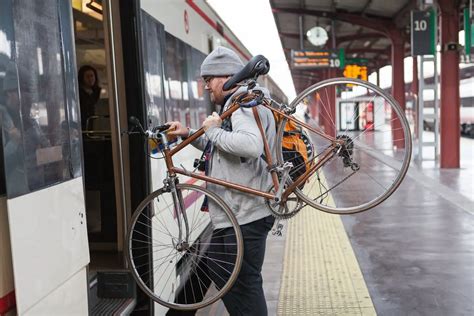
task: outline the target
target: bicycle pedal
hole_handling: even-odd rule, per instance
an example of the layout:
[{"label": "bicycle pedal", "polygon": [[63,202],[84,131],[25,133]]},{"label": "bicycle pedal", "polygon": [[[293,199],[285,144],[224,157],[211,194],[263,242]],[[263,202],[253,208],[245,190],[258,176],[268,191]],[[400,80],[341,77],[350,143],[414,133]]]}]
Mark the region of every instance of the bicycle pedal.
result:
[{"label": "bicycle pedal", "polygon": [[275,229],[272,230],[272,235],[280,237],[282,236],[282,230],[284,226],[282,225],[284,224],[277,224]]}]

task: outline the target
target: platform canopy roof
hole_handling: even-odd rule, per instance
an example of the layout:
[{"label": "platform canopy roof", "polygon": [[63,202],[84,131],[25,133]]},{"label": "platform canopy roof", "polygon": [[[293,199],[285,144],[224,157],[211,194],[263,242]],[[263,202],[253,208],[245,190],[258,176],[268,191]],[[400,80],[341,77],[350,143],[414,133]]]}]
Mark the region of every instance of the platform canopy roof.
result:
[{"label": "platform canopy roof", "polygon": [[[369,70],[374,70],[390,63],[391,45],[390,33],[394,31],[405,40],[407,53],[409,53],[410,11],[416,7],[416,0],[399,0],[395,1],[383,0],[270,0],[271,5],[285,54],[290,65],[290,51],[303,49],[310,50],[316,49],[304,35],[303,48],[300,43],[300,18],[301,16],[303,34],[315,26],[320,26],[326,29],[329,39],[323,48],[344,48],[346,58],[365,58],[369,60]],[[298,91],[321,78],[322,70],[311,70],[291,69],[296,90]],[[332,34],[336,35],[333,44]]]}]

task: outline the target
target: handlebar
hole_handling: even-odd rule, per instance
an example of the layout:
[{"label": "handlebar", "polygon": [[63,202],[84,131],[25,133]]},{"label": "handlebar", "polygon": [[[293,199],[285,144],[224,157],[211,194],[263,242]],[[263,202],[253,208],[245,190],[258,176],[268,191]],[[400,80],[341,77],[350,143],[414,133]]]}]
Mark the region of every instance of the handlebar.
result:
[{"label": "handlebar", "polygon": [[162,125],[160,125],[153,128],[152,131],[156,133],[157,132],[162,132],[168,130],[170,127],[170,125],[166,124]]},{"label": "handlebar", "polygon": [[149,138],[159,138],[160,133],[169,129],[170,125],[167,124],[161,125],[154,127],[150,130],[145,130],[138,119],[136,117],[132,116],[129,119],[129,124],[132,125],[140,130],[140,133],[144,135]]},{"label": "handlebar", "polygon": [[[150,129],[145,130],[138,119],[132,115],[129,119],[129,124],[139,129],[139,133],[144,136],[148,139],[154,140],[154,146],[157,146],[157,149],[162,150],[168,148],[173,144],[177,143],[178,139],[177,137],[170,141],[167,138],[165,133],[162,133],[169,129],[170,125],[166,124],[157,126]],[[158,153],[155,150],[151,150],[152,153]],[[133,134],[133,132],[128,132],[128,134]]]}]

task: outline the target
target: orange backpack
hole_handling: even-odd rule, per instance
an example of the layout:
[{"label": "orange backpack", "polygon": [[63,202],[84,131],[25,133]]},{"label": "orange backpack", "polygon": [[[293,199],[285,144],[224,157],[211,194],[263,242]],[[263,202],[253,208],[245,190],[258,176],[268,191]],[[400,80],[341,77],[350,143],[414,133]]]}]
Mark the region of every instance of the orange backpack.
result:
[{"label": "orange backpack", "polygon": [[[314,157],[314,149],[307,134],[301,127],[297,126],[295,122],[288,120],[285,125],[282,142],[282,148],[283,158],[285,162],[289,161],[294,165],[290,172],[290,177],[294,180],[300,176],[312,165]],[[274,111],[274,116],[277,128],[282,120],[282,116]]]}]

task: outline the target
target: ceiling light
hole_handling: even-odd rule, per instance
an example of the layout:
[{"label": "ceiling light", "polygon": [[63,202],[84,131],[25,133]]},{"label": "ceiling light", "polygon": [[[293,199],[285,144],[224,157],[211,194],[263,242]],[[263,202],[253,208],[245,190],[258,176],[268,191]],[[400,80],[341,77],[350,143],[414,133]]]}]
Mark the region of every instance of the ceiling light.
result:
[{"label": "ceiling light", "polygon": [[103,12],[103,9],[101,3],[95,1],[98,1],[96,0],[91,0],[90,2],[86,4],[86,7],[92,10],[97,13],[101,14],[102,16]]}]

